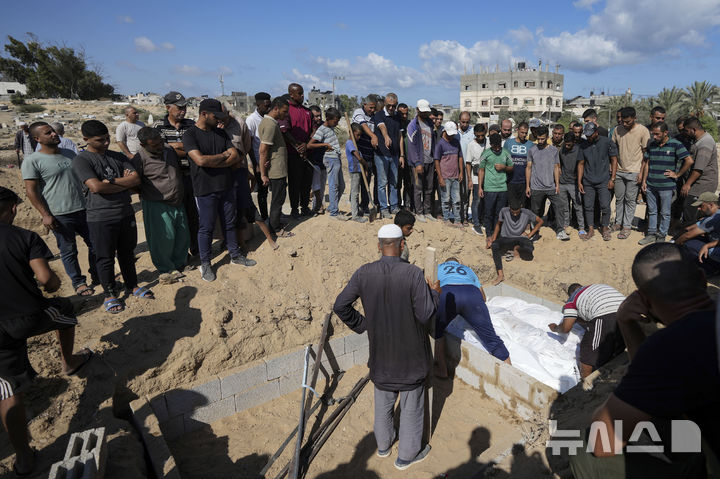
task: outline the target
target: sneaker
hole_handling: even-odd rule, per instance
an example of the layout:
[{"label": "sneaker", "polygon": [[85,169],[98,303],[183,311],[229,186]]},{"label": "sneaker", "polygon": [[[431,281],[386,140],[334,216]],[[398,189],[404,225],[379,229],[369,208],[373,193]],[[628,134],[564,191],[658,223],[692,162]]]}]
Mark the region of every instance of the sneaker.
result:
[{"label": "sneaker", "polygon": [[387,457],[391,454],[392,449],[392,445],[393,445],[397,437],[397,433],[394,429],[394,433],[393,438],[391,441],[390,447],[386,448],[388,449],[382,450],[378,449],[377,452],[377,456],[382,458]]},{"label": "sneaker", "polygon": [[426,216],[422,214],[419,214],[415,216],[416,220],[423,223],[427,222]]},{"label": "sneaker", "polygon": [[654,235],[656,236],[656,242],[666,242],[666,235],[663,235],[658,233],[658,234]]},{"label": "sneaker", "polygon": [[557,239],[562,241],[566,241],[570,240],[570,237],[568,236],[566,232],[561,230],[557,233],[556,238]]},{"label": "sneaker", "polygon": [[368,219],[364,217],[356,216],[357,217],[352,217],[351,220],[360,223],[365,223],[369,220]]},{"label": "sneaker", "polygon": [[535,243],[539,241],[542,237],[539,233],[537,233],[532,237],[530,238],[533,243]]},{"label": "sneaker", "polygon": [[482,236],[484,234],[482,226],[474,226],[473,225],[472,230],[474,233]]},{"label": "sneaker", "polygon": [[302,208],[300,214],[303,217],[310,217],[314,215],[313,211],[308,208]]},{"label": "sneaker", "polygon": [[639,246],[640,245],[645,245],[654,243],[658,241],[658,238],[655,233],[648,233],[645,237],[638,241]]},{"label": "sneaker", "polygon": [[207,282],[211,282],[215,281],[216,277],[215,273],[212,269],[210,264],[201,264],[200,267],[200,271],[202,279]]},{"label": "sneaker", "polygon": [[390,214],[394,215],[398,213],[400,210],[400,208],[396,207],[390,209]]},{"label": "sneaker", "polygon": [[257,263],[255,260],[249,259],[243,255],[239,255],[231,259],[231,263],[233,264],[246,266],[248,267],[256,265]]},{"label": "sneaker", "polygon": [[412,465],[420,462],[424,460],[428,455],[431,449],[431,447],[428,443],[417,455],[415,458],[409,461],[401,460],[400,458],[396,459],[394,466],[399,470],[404,470]]},{"label": "sneaker", "polygon": [[331,213],[330,218],[333,219],[343,221],[347,221],[348,219],[346,216],[338,214],[332,215]]},{"label": "sneaker", "polygon": [[381,215],[382,219],[392,219],[392,214],[387,210],[382,210]]}]

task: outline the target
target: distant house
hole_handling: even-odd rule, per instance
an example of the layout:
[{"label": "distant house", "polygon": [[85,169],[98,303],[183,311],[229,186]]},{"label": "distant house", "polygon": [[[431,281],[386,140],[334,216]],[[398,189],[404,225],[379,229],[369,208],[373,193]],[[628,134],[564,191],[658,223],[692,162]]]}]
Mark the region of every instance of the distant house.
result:
[{"label": "distant house", "polygon": [[18,82],[10,81],[0,81],[0,96],[7,96],[19,93],[23,95],[27,94],[27,86]]},{"label": "distant house", "polygon": [[330,107],[340,108],[339,103],[337,96],[334,96],[332,91],[322,91],[313,87],[309,93],[307,101],[308,106],[316,105],[323,111]]},{"label": "distant house", "polygon": [[163,97],[157,94],[153,93],[144,93],[140,92],[135,95],[129,95],[127,98],[129,103],[133,104],[142,105],[159,105],[163,103]]},{"label": "distant house", "polygon": [[580,117],[586,109],[591,108],[598,110],[609,103],[612,99],[624,96],[625,95],[606,95],[604,91],[598,95],[591,91],[589,97],[577,96],[566,101],[565,104],[574,116]]},{"label": "distant house", "polygon": [[250,112],[255,109],[254,101],[254,97],[249,97],[247,92],[238,92],[234,91],[229,95],[221,96],[216,99],[222,102],[228,104],[230,108],[242,113]]}]

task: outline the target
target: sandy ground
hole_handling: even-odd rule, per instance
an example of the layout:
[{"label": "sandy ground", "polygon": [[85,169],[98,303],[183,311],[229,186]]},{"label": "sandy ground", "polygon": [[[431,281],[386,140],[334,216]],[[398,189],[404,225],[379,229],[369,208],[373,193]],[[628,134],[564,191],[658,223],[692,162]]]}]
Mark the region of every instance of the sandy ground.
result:
[{"label": "sandy ground", "polygon": [[[98,356],[79,378],[60,377],[58,348],[51,334],[30,340],[30,358],[40,377],[27,393],[33,446],[39,450],[39,478],[63,454],[70,432],[104,425],[108,428],[110,452],[107,477],[144,477],[145,471],[141,445],[127,418],[127,403],[139,395],[156,393],[187,384],[267,355],[310,343],[319,336],[323,315],[329,312],[335,297],[358,266],[378,258],[376,229],[390,220],[377,221],[373,224],[340,223],[323,216],[294,224],[295,237],[281,240],[279,251],[272,251],[257,235],[250,243],[250,256],[259,263],[254,269],[230,265],[226,254],[220,251],[214,260],[219,280],[213,283],[202,283],[197,272],[191,272],[183,282],[158,286],[142,232],[142,214],[138,212],[139,239],[137,267],[141,284],[151,284],[157,300],[127,298],[125,312],[113,316],[102,311],[100,289],[89,301],[75,298],[80,322],[76,332],[76,345],[92,347]],[[549,228],[541,229],[542,238],[536,245],[536,258],[533,262],[513,261],[505,266],[507,282],[535,294],[562,302],[565,288],[571,283],[607,282],[626,294],[631,291],[630,265],[641,236],[635,231],[628,240],[604,242],[599,237],[583,243],[574,231],[570,242],[558,242]],[[467,229],[444,228],[440,223],[417,223],[415,232],[410,238],[411,261],[423,267],[425,246],[437,247],[439,261],[452,255],[474,268],[484,284],[495,277],[490,251],[485,248],[485,237],[474,235]],[[456,423],[457,446],[453,449],[458,459],[446,464],[433,463],[431,473],[450,470],[468,458],[467,442],[474,428],[467,424]],[[16,224],[43,233],[39,216],[27,201],[21,205]],[[22,192],[19,171],[4,166],[0,168],[0,185]],[[4,432],[0,433],[0,475],[12,468],[12,452]],[[327,463],[326,472],[351,459],[352,444],[346,444],[349,456],[337,455],[338,464]],[[58,294],[67,298],[74,294],[66,280]],[[50,263],[63,279],[67,279],[58,258]],[[344,335],[348,329],[334,319],[335,335]],[[359,424],[355,444],[367,434],[366,425]],[[53,251],[58,252],[53,235],[43,236]],[[477,401],[469,390],[464,405]],[[85,246],[80,244],[81,262],[85,264]],[[272,445],[289,430],[284,425]],[[355,407],[356,411],[370,412],[368,407]],[[294,417],[297,408],[293,405],[288,417]],[[345,200],[340,209],[350,210]]]}]

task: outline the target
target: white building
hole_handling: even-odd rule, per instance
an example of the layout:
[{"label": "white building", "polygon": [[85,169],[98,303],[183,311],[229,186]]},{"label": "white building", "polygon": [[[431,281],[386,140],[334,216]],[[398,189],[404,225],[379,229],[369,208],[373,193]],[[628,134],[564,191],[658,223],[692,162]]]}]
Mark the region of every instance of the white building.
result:
[{"label": "white building", "polygon": [[524,62],[517,62],[507,71],[501,71],[497,67],[493,73],[486,69],[482,72],[462,75],[460,85],[460,110],[473,112],[482,117],[487,118],[504,110],[511,112],[525,109],[534,117],[550,120],[554,120],[562,115],[563,99],[564,75],[557,72],[549,72],[547,64],[543,72],[541,63],[537,68],[528,67]]},{"label": "white building", "polygon": [[28,94],[27,93],[27,86],[18,82],[8,81],[0,81],[0,95],[11,95],[17,93],[24,95]]},{"label": "white building", "polygon": [[[575,97],[567,101],[566,105],[575,117],[581,117],[583,113],[586,109],[592,108],[597,111],[613,99],[623,97],[623,95],[607,95],[602,91],[599,96],[592,91],[588,97],[581,96]],[[632,98],[630,91],[629,89],[628,94]]]},{"label": "white building", "polygon": [[132,104],[145,105],[159,105],[163,103],[163,97],[157,94],[153,93],[144,93],[140,92],[135,95],[128,95],[128,102]]}]

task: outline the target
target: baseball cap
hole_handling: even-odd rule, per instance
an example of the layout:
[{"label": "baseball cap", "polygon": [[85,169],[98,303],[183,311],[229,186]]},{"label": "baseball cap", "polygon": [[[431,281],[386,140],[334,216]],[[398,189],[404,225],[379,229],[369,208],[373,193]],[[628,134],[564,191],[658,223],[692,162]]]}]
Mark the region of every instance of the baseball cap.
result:
[{"label": "baseball cap", "polygon": [[587,139],[597,131],[597,126],[596,124],[592,122],[588,122],[587,124],[586,122],[583,128],[583,134],[584,134]]},{"label": "baseball cap", "polygon": [[22,201],[17,194],[13,191],[5,187],[0,187],[0,201],[13,201],[17,204],[21,203]]},{"label": "baseball cap", "polygon": [[692,203],[692,207],[697,207],[706,202],[711,203],[717,203],[719,198],[717,194],[710,192],[704,192],[698,197],[696,201]]},{"label": "baseball cap", "polygon": [[542,123],[541,122],[540,120],[536,118],[531,118],[533,119],[530,119],[528,124],[529,126],[529,128],[535,128],[540,127]]},{"label": "baseball cap", "polygon": [[176,91],[171,91],[164,96],[164,104],[169,105],[173,104],[182,107],[187,105],[187,101],[185,97],[180,93]]},{"label": "baseball cap", "polygon": [[27,122],[23,121],[20,121],[18,124],[18,126],[23,127],[23,126],[27,126]]},{"label": "baseball cap", "polygon": [[222,106],[221,102],[215,99],[208,99],[201,100],[199,107],[199,112],[203,112],[203,111],[214,114],[217,116],[222,117],[227,116],[226,112],[224,112]]},{"label": "baseball cap", "polygon": [[403,234],[401,228],[394,224],[389,224],[381,227],[378,232],[378,239],[395,239],[402,238]]},{"label": "baseball cap", "polygon": [[457,134],[458,130],[457,126],[454,121],[449,121],[444,124],[444,130],[449,136],[453,136]]},{"label": "baseball cap", "polygon": [[424,99],[421,99],[417,101],[417,105],[416,106],[418,111],[425,112],[430,112],[431,110],[430,105],[428,101]]}]

